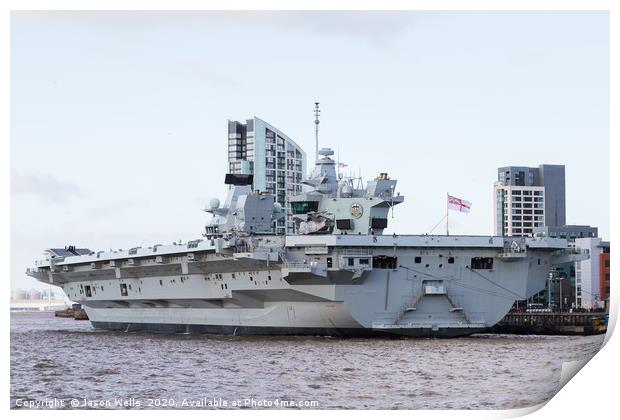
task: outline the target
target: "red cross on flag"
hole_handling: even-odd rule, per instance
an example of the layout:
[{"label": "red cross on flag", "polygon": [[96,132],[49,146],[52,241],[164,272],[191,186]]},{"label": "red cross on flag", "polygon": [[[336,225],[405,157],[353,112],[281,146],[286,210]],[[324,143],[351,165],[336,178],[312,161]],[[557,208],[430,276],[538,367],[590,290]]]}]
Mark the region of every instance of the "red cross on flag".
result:
[{"label": "red cross on flag", "polygon": [[460,212],[469,213],[471,208],[471,203],[467,201],[448,195],[448,208],[451,209],[456,210]]}]

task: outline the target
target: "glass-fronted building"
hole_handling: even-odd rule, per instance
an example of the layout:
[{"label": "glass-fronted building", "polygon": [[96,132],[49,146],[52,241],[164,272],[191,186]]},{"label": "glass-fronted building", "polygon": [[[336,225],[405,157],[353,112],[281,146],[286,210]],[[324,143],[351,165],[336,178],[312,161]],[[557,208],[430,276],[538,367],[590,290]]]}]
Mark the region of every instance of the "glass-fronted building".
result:
[{"label": "glass-fronted building", "polygon": [[294,233],[294,224],[291,218],[291,211],[288,198],[302,192],[302,181],[306,175],[306,153],[291,139],[278,129],[257,117],[253,117],[244,123],[236,121],[228,121],[228,151],[229,173],[236,174],[253,174],[253,186],[254,190],[271,193],[276,197],[276,201],[281,204],[285,212],[285,220],[275,225],[277,234]]}]

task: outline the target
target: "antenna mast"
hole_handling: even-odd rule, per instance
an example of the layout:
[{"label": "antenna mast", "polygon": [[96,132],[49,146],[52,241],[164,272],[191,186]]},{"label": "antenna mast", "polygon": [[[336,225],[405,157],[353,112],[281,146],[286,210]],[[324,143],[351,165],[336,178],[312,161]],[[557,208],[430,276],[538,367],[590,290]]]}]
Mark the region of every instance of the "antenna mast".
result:
[{"label": "antenna mast", "polygon": [[319,117],[320,112],[319,105],[319,101],[315,102],[314,113],[315,121],[314,119],[315,129],[315,159],[318,160],[318,155],[319,145],[318,140],[319,122],[320,124]]}]

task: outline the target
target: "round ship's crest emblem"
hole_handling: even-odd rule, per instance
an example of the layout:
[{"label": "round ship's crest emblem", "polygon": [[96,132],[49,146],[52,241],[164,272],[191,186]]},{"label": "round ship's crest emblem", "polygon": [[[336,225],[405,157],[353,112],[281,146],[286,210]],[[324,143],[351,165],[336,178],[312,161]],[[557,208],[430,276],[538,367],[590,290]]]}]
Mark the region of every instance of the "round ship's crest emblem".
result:
[{"label": "round ship's crest emblem", "polygon": [[358,203],[354,203],[351,205],[350,212],[351,214],[354,218],[359,219],[363,214],[363,207]]}]

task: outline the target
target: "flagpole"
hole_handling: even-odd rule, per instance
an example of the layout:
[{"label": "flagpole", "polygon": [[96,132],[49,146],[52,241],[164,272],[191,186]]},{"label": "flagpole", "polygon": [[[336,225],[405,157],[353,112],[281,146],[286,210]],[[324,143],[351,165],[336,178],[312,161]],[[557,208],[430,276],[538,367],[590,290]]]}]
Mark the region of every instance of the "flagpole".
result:
[{"label": "flagpole", "polygon": [[447,193],[446,202],[446,235],[449,236],[449,218],[448,220],[449,212],[449,193]]}]

